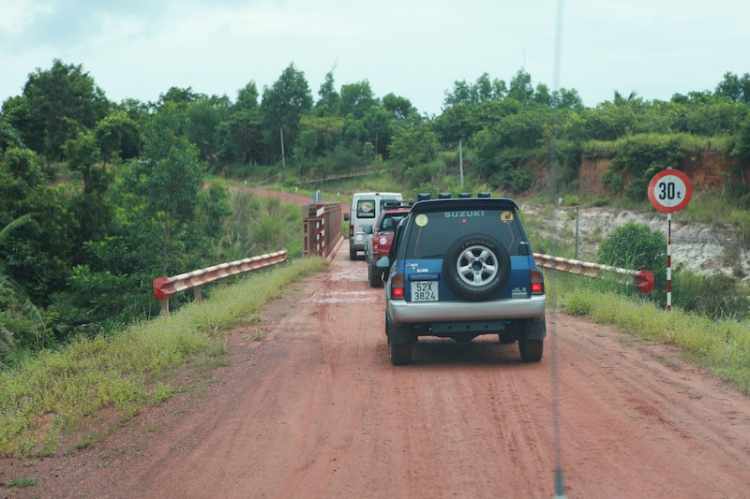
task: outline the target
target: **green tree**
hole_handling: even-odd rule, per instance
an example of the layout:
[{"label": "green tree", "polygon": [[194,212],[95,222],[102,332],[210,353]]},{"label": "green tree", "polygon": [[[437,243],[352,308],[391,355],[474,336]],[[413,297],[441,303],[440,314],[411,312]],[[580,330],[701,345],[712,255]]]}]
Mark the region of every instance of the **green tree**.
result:
[{"label": "green tree", "polygon": [[[19,293],[14,289],[14,284],[5,273],[0,260],[0,369],[7,367],[10,359],[16,352],[16,342],[14,336],[13,326],[17,326],[19,321],[13,313],[17,307],[13,306],[18,304]],[[31,214],[26,214],[12,221],[3,227],[0,231],[0,247],[11,232],[22,225],[31,221]]]},{"label": "green tree", "polygon": [[227,118],[217,126],[216,135],[218,150],[218,156],[221,162],[246,164],[251,163],[260,163],[263,159],[263,120],[258,102],[258,91],[255,83],[251,81],[244,87],[238,91],[237,99],[235,103],[229,110]]},{"label": "green tree", "polygon": [[121,160],[128,160],[134,158],[139,154],[142,144],[141,136],[137,123],[124,111],[116,111],[103,119],[97,124],[94,133],[102,159],[105,163]]},{"label": "green tree", "polygon": [[581,98],[576,89],[569,89],[561,88],[557,91],[553,92],[552,99],[552,105],[559,109],[564,109],[580,111],[584,109],[584,106]]},{"label": "green tree", "polygon": [[136,123],[139,131],[142,130],[150,118],[154,105],[150,103],[145,103],[133,98],[128,98],[123,100],[120,104],[114,107],[118,110],[124,111],[132,121]]},{"label": "green tree", "polygon": [[342,116],[350,116],[356,119],[362,119],[369,110],[374,106],[378,105],[378,100],[376,99],[368,81],[365,80],[360,82],[351,84],[343,85],[341,89],[340,110]]},{"label": "green tree", "polygon": [[259,93],[256,85],[254,81],[249,81],[242,89],[238,90],[237,97],[233,110],[253,110],[257,109],[259,105],[258,103]]},{"label": "green tree", "polygon": [[466,80],[462,80],[460,81],[454,81],[453,91],[446,91],[446,95],[444,101],[444,107],[449,108],[453,106],[461,104],[466,105],[477,105],[477,99],[472,85],[466,82]]},{"label": "green tree", "polygon": [[735,147],[732,152],[733,155],[742,157],[746,159],[750,160],[750,120],[749,120],[742,123],[739,127]]},{"label": "green tree", "polygon": [[69,273],[69,262],[75,250],[75,235],[80,229],[70,210],[71,189],[64,186],[53,188],[46,185],[40,166],[41,160],[32,150],[11,148],[7,151],[0,165],[0,227],[8,224],[13,220],[26,214],[32,214],[32,219],[7,237],[6,243],[0,247],[0,258],[6,275],[15,281],[27,294],[32,302],[42,306],[47,306],[52,294],[65,287],[65,281]]},{"label": "green tree", "polygon": [[200,162],[198,148],[185,136],[186,118],[176,103],[166,102],[160,108],[146,128],[144,135],[145,140],[143,153],[140,160],[131,162],[131,169],[127,174],[127,181],[138,198],[134,200],[144,208],[138,212],[142,220],[133,222],[145,229],[150,225],[158,229],[161,249],[161,272],[168,276],[172,268],[172,260],[180,261],[179,257],[191,235],[191,224],[197,216],[198,198],[203,186],[202,176],[204,172],[204,165]]},{"label": "green tree", "polygon": [[201,96],[187,105],[186,112],[188,118],[187,133],[189,140],[198,146],[202,160],[216,161],[216,157],[219,149],[216,132],[220,124],[226,120],[230,112],[230,100],[225,96],[220,97],[216,96],[209,97]]},{"label": "green tree", "polygon": [[553,97],[547,85],[542,83],[537,84],[537,85],[533,95],[533,101],[538,104],[544,106],[548,107],[553,105]]},{"label": "green tree", "polygon": [[472,106],[462,103],[458,103],[446,108],[440,115],[436,117],[433,123],[433,129],[438,135],[440,142],[449,147],[456,147],[460,140],[466,141],[476,133],[483,128],[483,124],[476,120],[476,112]]},{"label": "green tree", "polygon": [[2,161],[4,151],[10,148],[15,148],[24,149],[25,145],[18,131],[11,124],[9,119],[4,115],[0,113],[0,161]]},{"label": "green tree", "polygon": [[314,159],[324,155],[327,151],[331,151],[340,143],[342,138],[345,120],[340,117],[322,117],[307,115],[300,118],[300,133],[298,146],[303,157],[309,159]]},{"label": "green tree", "polygon": [[340,104],[341,98],[339,94],[336,90],[334,84],[333,70],[332,70],[325,74],[324,82],[320,86],[318,93],[319,98],[315,104],[315,111],[318,116],[338,116],[340,113]]},{"label": "green tree", "polygon": [[722,81],[716,87],[715,95],[719,96],[726,97],[737,103],[750,104],[750,73],[746,73],[741,77],[731,72],[725,73]]},{"label": "green tree", "polygon": [[436,133],[424,126],[412,126],[399,126],[388,149],[391,157],[391,158],[400,161],[406,168],[411,167],[421,163],[428,163],[436,159],[439,148],[439,144]]},{"label": "green tree", "polygon": [[201,95],[193,91],[191,87],[183,88],[175,87],[171,87],[165,94],[160,94],[159,103],[160,106],[169,102],[174,103],[183,108],[189,104],[196,101],[202,97]]},{"label": "green tree", "polygon": [[11,124],[20,134],[26,146],[49,159],[60,160],[62,153],[62,146],[67,140],[75,138],[79,132],[93,129],[98,121],[108,114],[110,105],[103,92],[95,83],[93,78],[84,70],[82,65],[67,65],[56,59],[49,70],[38,69],[29,75],[21,97],[7,100],[3,105],[3,113],[8,115]]},{"label": "green tree", "polygon": [[[92,132],[78,134],[77,139],[68,141],[63,147],[70,169],[81,173],[83,177],[84,187],[82,192],[72,194],[70,200],[71,210],[78,222],[79,229],[75,235],[75,247],[82,249],[85,242],[102,238],[107,235],[108,227],[113,216],[113,208],[106,194],[115,176],[107,168],[105,164],[100,163],[100,150],[98,146],[96,134]],[[82,262],[84,258],[79,250],[73,256],[73,262],[78,263]]]},{"label": "green tree", "polygon": [[491,80],[488,73],[483,73],[474,84],[468,83],[464,80],[454,82],[454,87],[452,91],[446,92],[446,96],[444,100],[444,107],[449,108],[453,106],[462,104],[471,106],[475,106],[487,102],[501,100],[506,97],[508,91],[506,81],[497,79]]},{"label": "green tree", "polygon": [[388,150],[393,135],[392,114],[381,106],[372,106],[364,115],[363,120],[368,134],[366,142],[372,144],[372,151],[375,156],[364,157],[366,161],[371,161],[380,157],[387,158]]},{"label": "green tree", "polygon": [[383,96],[382,103],[383,108],[389,112],[397,120],[404,120],[408,118],[410,114],[417,112],[416,108],[412,104],[409,100],[403,97],[399,97],[392,93]]},{"label": "green tree", "polygon": [[312,96],[303,72],[297,70],[291,63],[282,73],[278,80],[270,88],[265,86],[261,106],[261,114],[263,119],[265,154],[266,163],[281,157],[281,132],[283,131],[285,150],[292,150],[299,130],[299,124],[301,116],[312,113]]},{"label": "green tree", "polygon": [[534,88],[533,90],[531,75],[523,69],[520,69],[511,80],[508,93],[508,97],[516,100],[524,104],[530,102],[534,94]]}]

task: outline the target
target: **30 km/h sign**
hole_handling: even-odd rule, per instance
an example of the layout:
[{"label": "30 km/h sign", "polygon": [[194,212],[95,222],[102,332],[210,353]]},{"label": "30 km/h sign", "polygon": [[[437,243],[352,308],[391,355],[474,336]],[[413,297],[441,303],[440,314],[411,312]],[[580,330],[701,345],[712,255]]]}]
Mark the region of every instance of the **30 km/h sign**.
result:
[{"label": "30 km/h sign", "polygon": [[685,173],[681,171],[673,169],[667,169],[659,172],[652,179],[648,187],[648,197],[653,206],[658,210],[665,213],[671,213],[679,211],[685,208],[688,204],[692,196],[692,183]]}]

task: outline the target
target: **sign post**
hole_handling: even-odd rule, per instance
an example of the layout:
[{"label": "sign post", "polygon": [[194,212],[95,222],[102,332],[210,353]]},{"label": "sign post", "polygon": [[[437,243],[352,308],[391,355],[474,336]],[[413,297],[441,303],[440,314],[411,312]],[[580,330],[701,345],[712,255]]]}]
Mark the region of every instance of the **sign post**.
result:
[{"label": "sign post", "polygon": [[671,235],[672,213],[684,209],[692,198],[692,183],[684,172],[669,168],[658,172],[651,180],[648,187],[648,197],[653,206],[658,210],[668,214],[667,262],[667,310],[671,310]]}]

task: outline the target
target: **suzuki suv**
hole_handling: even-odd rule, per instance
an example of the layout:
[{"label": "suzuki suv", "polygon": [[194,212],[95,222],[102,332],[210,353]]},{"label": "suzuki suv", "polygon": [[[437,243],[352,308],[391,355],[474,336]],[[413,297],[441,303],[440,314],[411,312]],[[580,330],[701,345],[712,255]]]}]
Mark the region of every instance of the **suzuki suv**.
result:
[{"label": "suzuki suv", "polygon": [[486,197],[428,200],[416,203],[397,227],[389,255],[378,260],[377,265],[388,275],[384,286],[386,301],[385,328],[390,350],[391,361],[395,366],[411,363],[411,348],[420,336],[448,337],[460,342],[468,342],[480,335],[495,334],[501,343],[518,342],[521,360],[541,361],[546,333],[545,311],[546,301],[543,274],[536,266],[531,246],[519,215],[518,207],[513,200]]}]

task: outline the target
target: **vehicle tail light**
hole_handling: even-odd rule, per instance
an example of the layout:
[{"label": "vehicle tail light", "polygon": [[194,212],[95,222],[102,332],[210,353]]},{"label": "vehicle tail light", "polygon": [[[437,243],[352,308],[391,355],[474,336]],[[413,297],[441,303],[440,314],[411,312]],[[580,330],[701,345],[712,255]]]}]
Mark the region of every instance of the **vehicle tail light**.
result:
[{"label": "vehicle tail light", "polygon": [[404,282],[404,274],[397,274],[392,277],[391,282],[391,290],[392,298],[397,299],[402,299],[405,297]]},{"label": "vehicle tail light", "polygon": [[354,237],[354,228],[353,224],[350,224],[349,229],[349,237]]},{"label": "vehicle tail light", "polygon": [[531,290],[531,294],[534,295],[544,294],[544,284],[542,272],[538,270],[530,270]]}]

